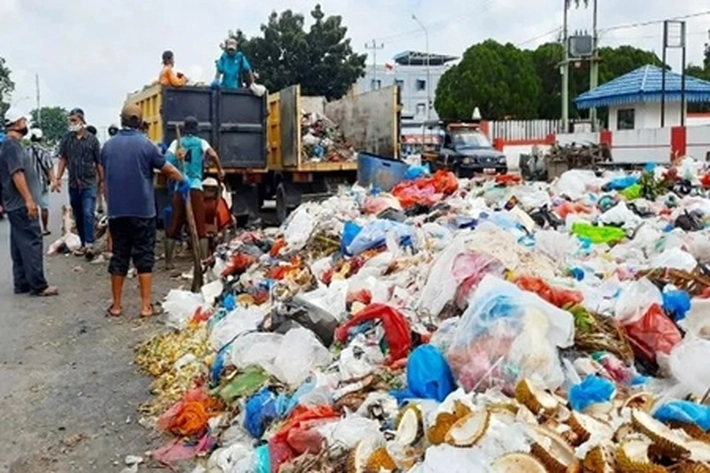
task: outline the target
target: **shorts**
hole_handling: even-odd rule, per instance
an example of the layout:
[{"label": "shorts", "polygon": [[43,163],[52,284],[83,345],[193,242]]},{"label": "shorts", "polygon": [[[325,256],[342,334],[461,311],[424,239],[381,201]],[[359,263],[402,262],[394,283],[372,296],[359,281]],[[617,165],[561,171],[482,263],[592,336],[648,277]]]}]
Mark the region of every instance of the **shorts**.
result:
[{"label": "shorts", "polygon": [[48,189],[43,191],[40,197],[40,200],[38,204],[41,209],[44,210],[49,210],[50,202],[50,193]]},{"label": "shorts", "polygon": [[152,273],[155,262],[156,218],[121,217],[109,219],[109,227],[112,243],[112,255],[109,265],[109,271],[110,275],[126,276],[129,270],[131,259],[139,275]]}]

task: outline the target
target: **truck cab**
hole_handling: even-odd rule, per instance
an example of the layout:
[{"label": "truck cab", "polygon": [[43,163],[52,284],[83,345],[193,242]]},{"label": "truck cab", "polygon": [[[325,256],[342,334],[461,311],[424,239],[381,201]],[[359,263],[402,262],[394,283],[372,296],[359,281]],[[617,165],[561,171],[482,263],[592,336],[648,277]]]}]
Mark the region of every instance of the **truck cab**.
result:
[{"label": "truck cab", "polygon": [[480,128],[480,121],[474,120],[470,122],[438,122],[427,126],[431,130],[436,130],[440,137],[439,145],[423,153],[424,159],[429,162],[433,170],[444,169],[454,172],[458,177],[469,178],[478,174],[495,174],[508,173],[507,157],[494,147],[488,138]]}]

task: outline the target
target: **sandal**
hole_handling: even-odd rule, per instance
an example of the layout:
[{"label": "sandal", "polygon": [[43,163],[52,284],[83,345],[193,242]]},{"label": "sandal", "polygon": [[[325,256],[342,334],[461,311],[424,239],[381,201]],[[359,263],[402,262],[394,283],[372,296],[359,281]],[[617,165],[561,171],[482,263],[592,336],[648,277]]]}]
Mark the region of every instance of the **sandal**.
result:
[{"label": "sandal", "polygon": [[123,315],[122,310],[121,308],[118,313],[114,313],[111,309],[112,309],[112,305],[110,305],[106,310],[106,316],[109,317],[120,317]]},{"label": "sandal", "polygon": [[150,307],[151,312],[149,314],[145,314],[141,313],[140,316],[142,318],[147,318],[160,315],[163,313],[162,307],[151,304]]},{"label": "sandal", "polygon": [[49,297],[58,296],[59,292],[58,288],[53,286],[46,287],[43,291],[39,292],[32,293],[33,296],[38,297]]}]

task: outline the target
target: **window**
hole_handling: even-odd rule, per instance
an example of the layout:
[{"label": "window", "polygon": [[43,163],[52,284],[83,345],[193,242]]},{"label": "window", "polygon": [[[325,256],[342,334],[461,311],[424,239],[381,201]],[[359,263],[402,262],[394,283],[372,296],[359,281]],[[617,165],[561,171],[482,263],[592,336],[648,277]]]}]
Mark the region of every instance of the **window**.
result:
[{"label": "window", "polygon": [[635,127],[635,109],[620,109],[617,113],[617,130],[633,130]]},{"label": "window", "polygon": [[403,79],[395,79],[395,85],[401,88],[403,88],[405,83]]},{"label": "window", "polygon": [[381,87],[381,80],[379,79],[372,79],[371,82],[371,90],[379,90]]},{"label": "window", "polygon": [[416,92],[417,91],[425,91],[427,86],[426,81],[425,79],[417,79],[415,83]]},{"label": "window", "polygon": [[418,103],[416,106],[416,115],[425,115],[426,113],[426,103]]}]

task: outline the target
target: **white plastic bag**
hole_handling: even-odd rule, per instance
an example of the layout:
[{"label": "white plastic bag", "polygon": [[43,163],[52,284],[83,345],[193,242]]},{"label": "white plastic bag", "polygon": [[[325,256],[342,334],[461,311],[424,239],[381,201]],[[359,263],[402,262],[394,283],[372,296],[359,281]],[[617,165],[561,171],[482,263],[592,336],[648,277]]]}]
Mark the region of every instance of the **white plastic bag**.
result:
[{"label": "white plastic bag", "polygon": [[260,322],[262,321],[267,312],[265,309],[257,306],[252,306],[248,308],[239,306],[214,325],[210,334],[210,344],[215,351],[219,351],[222,347],[244,333],[255,330]]},{"label": "white plastic bag", "polygon": [[326,366],[332,361],[331,354],[319,341],[313,332],[304,328],[296,328],[286,333],[281,342],[275,357],[271,373],[283,382],[295,388],[301,385],[310,375],[312,370]]},{"label": "white plastic bag", "polygon": [[166,324],[170,327],[182,330],[186,328],[188,323],[194,315],[198,308],[202,307],[205,302],[201,294],[197,294],[187,291],[174,289],[169,291],[163,303],[163,308],[167,315]]},{"label": "white plastic bag", "polygon": [[315,219],[310,213],[307,206],[301,206],[294,212],[289,220],[284,233],[284,238],[290,250],[301,250],[306,244],[315,227],[316,223]]},{"label": "white plastic bag", "polygon": [[674,269],[690,272],[696,268],[697,262],[691,254],[677,247],[673,247],[664,251],[660,254],[654,257],[650,262],[650,268]]},{"label": "white plastic bag", "polygon": [[552,230],[539,230],[535,235],[535,249],[549,257],[553,260],[558,262],[562,262],[566,260],[568,256],[572,255],[579,249],[579,243],[577,239],[565,234]]},{"label": "white plastic bag", "polygon": [[258,84],[254,82],[252,82],[250,86],[250,88],[253,94],[258,97],[261,97],[265,95],[267,91],[266,87],[260,84]]},{"label": "white plastic bag", "polygon": [[614,308],[615,318],[623,325],[631,324],[641,319],[646,313],[651,305],[657,304],[662,306],[663,300],[661,292],[651,281],[646,278],[623,283],[620,294],[616,301]]},{"label": "white plastic bag", "polygon": [[321,309],[328,313],[340,322],[344,321],[347,315],[346,302],[348,291],[348,282],[341,280],[333,280],[329,286],[322,286],[313,291],[300,294],[295,298],[300,299]]},{"label": "white plastic bag", "polygon": [[467,234],[459,234],[446,249],[443,253],[440,253],[430,270],[428,275],[426,284],[421,293],[418,304],[419,309],[425,311],[432,317],[437,317],[441,312],[448,302],[453,301],[458,286],[458,282],[453,273],[453,265],[456,257],[466,251],[465,242],[467,238]]},{"label": "white plastic bag", "polygon": [[672,349],[668,362],[671,373],[675,379],[679,381],[682,386],[697,396],[704,396],[710,385],[710,364],[706,361],[710,359],[710,341],[692,338],[684,341]]}]

